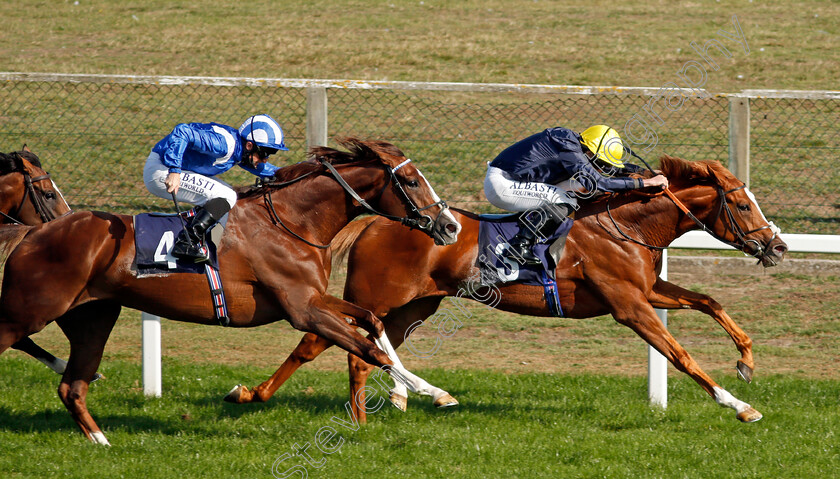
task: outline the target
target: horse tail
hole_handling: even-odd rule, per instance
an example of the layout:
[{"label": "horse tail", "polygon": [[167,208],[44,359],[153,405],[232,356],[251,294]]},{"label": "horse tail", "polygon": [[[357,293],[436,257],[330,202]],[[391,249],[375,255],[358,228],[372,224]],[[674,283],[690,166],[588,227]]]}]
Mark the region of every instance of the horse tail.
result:
[{"label": "horse tail", "polygon": [[8,258],[32,228],[27,226],[8,226],[0,227],[0,284],[2,284],[3,275]]},{"label": "horse tail", "polygon": [[334,238],[332,242],[332,259],[333,271],[345,261],[351,247],[364,230],[378,218],[377,216],[368,216],[357,220],[353,221],[343,228]]}]

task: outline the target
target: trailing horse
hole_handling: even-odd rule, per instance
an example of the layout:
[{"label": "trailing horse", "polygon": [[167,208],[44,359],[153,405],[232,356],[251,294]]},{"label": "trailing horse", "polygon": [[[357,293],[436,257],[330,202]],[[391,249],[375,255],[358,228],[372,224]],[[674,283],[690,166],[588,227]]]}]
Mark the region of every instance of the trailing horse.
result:
[{"label": "trailing horse", "polygon": [[[326,293],[330,267],[328,246],[336,233],[361,212],[377,212],[414,228],[439,245],[455,243],[461,227],[419,171],[401,151],[390,143],[349,139],[342,141],[348,152],[323,147],[313,148],[311,160],[279,170],[276,181],[237,191],[240,198],[229,217],[217,251],[221,280],[227,296],[230,327],[254,327],[286,318],[296,329],[317,334],[393,373],[414,392],[432,395],[436,401],[454,402],[446,392],[432,386],[401,367],[379,320],[369,312]],[[71,343],[71,353],[57,393],[84,434],[94,443],[109,443],[87,410],[86,401],[88,386],[101,360],[103,349],[123,305],[175,320],[214,325],[214,309],[205,277],[195,274],[162,274],[139,277],[135,262],[134,217],[101,212],[78,212],[37,227],[0,228],[0,245],[17,245],[6,258],[0,305],[0,352],[55,320]],[[355,331],[358,325],[372,335],[376,344]]]},{"label": "trailing horse", "polygon": [[[2,224],[35,225],[45,223],[71,212],[71,209],[50,176],[43,168],[39,158],[25,144],[21,151],[0,154],[0,216],[2,216]],[[58,359],[38,346],[27,337],[12,346],[33,356],[57,372],[62,373],[66,364],[64,360]],[[2,279],[2,270],[0,270],[0,279]]]},{"label": "trailing horse", "polygon": [[[735,409],[739,420],[749,422],[761,419],[761,414],[720,387],[706,374],[663,325],[653,308],[673,309],[690,308],[709,314],[727,331],[741,354],[736,366],[739,376],[749,383],[755,368],[750,339],[712,297],[679,287],[658,277],[663,249],[686,231],[702,229],[756,258],[767,268],[781,261],[788,248],[778,236],[778,229],[766,220],[754,198],[745,185],[717,162],[691,162],[665,156],[660,164],[671,185],[666,195],[644,196],[631,192],[605,196],[585,205],[575,213],[575,221],[555,270],[558,298],[566,318],[588,318],[610,313],[617,322],[630,328],[696,382],[721,405]],[[537,316],[552,316],[541,286],[510,283],[491,287],[480,285],[477,267],[479,216],[466,211],[453,210],[463,229],[456,244],[440,249],[425,237],[376,218],[364,218],[352,223],[336,237],[336,256],[349,252],[344,298],[379,315],[395,346],[437,310],[445,296],[473,299],[505,311]],[[252,390],[242,387],[236,402],[266,401],[298,367],[316,357],[332,344],[328,339],[308,334],[272,377]],[[348,357],[352,403],[360,420],[364,420],[365,382],[372,367],[355,357]],[[398,398],[406,396],[399,384],[393,394]]]}]

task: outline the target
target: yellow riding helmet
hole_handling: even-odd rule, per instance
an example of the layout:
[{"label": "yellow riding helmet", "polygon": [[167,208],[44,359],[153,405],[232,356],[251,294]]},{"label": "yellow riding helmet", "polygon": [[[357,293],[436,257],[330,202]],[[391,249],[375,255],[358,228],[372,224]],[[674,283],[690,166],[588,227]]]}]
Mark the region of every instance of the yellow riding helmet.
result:
[{"label": "yellow riding helmet", "polygon": [[596,125],[588,128],[581,133],[583,144],[601,160],[609,164],[620,168],[625,166],[622,160],[625,152],[622,141],[618,133],[613,129],[605,125]]}]

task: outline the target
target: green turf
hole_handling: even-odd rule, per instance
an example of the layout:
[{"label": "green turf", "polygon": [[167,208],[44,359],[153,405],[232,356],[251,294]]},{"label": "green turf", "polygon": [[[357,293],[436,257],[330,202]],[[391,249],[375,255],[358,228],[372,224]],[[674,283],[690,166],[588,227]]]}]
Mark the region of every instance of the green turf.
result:
[{"label": "green turf", "polygon": [[[206,366],[166,362],[164,397],[147,399],[135,385],[140,373],[138,365],[113,361],[102,366],[107,378],[93,385],[89,398],[90,408],[114,447],[95,447],[83,439],[53,393],[57,377],[32,360],[0,358],[0,475],[4,477],[124,477],[128,478],[261,477],[300,477],[293,469],[305,469],[310,477],[351,478],[379,476],[480,478],[487,477],[758,477],[790,478],[817,477],[840,466],[835,436],[840,420],[835,413],[840,395],[840,382],[780,377],[757,378],[750,386],[731,378],[722,385],[766,414],[762,422],[739,424],[732,410],[720,408],[686,377],[673,378],[669,387],[670,405],[665,411],[648,406],[643,378],[585,375],[514,374],[457,370],[420,370],[432,382],[445,387],[462,402],[458,408],[437,411],[427,398],[411,397],[407,414],[386,405],[369,416],[370,424],[354,431],[331,420],[347,420],[344,374],[301,371],[266,404],[234,405],[221,402],[221,397],[236,379],[265,376],[268,370],[251,367]],[[338,449],[326,455],[315,448],[316,436],[330,426],[337,432],[329,441],[320,435],[322,447]],[[308,444],[309,460],[294,453]]]}]

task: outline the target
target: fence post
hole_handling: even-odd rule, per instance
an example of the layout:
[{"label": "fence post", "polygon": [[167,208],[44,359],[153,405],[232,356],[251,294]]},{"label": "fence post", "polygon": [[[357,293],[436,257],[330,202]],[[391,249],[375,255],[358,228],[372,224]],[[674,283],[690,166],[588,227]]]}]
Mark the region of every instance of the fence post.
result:
[{"label": "fence post", "polygon": [[[667,359],[651,346],[648,346],[648,392],[650,403],[663,408],[667,408],[667,367],[668,363]],[[667,250],[662,250],[662,267],[660,276],[663,280],[667,280]],[[667,310],[663,309],[656,309],[656,312],[663,324],[667,327]]]},{"label": "fence post", "polygon": [[144,395],[151,396],[161,397],[162,393],[161,350],[161,330],[160,317],[143,312],[141,315],[142,323],[142,354],[143,358],[142,371]]},{"label": "fence post", "polygon": [[750,109],[749,98],[745,97],[729,97],[729,168],[732,173],[749,187],[750,151]]},{"label": "fence post", "polygon": [[314,146],[326,146],[328,141],[328,129],[327,96],[325,87],[307,87],[307,105],[306,109],[307,117],[307,125],[306,138],[307,150]]}]

